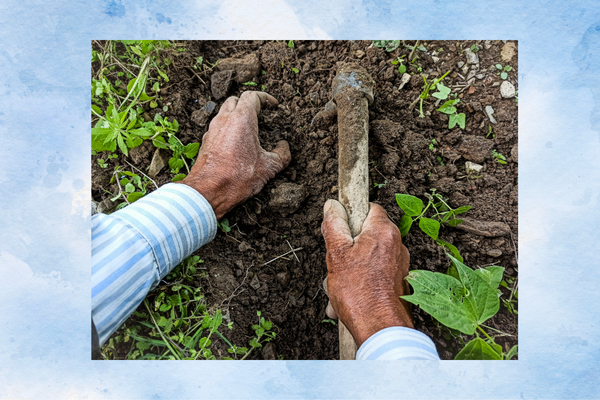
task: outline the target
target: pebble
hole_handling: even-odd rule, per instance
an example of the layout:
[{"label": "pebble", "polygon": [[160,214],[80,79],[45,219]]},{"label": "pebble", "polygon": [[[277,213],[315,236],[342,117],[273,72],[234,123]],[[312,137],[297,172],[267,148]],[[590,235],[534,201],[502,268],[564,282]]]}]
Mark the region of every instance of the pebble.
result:
[{"label": "pebble", "polygon": [[485,221],[481,221],[473,219],[466,217],[462,217],[463,222],[456,227],[456,228],[467,232],[476,235],[487,237],[495,237],[502,236],[506,235],[510,233],[510,227],[506,224],[502,222]]},{"label": "pebble", "polygon": [[479,173],[483,168],[483,166],[469,161],[468,160],[465,164],[466,170],[468,171],[472,171],[476,173]]},{"label": "pebble", "polygon": [[259,289],[261,285],[259,280],[258,275],[254,275],[250,283],[250,285],[253,289],[257,290]]},{"label": "pebble", "polygon": [[290,274],[288,271],[285,271],[277,273],[276,278],[277,282],[284,288],[286,288],[288,285],[290,281]]},{"label": "pebble", "polygon": [[501,250],[497,249],[491,249],[486,252],[486,253],[488,256],[495,257],[499,257],[503,254]]},{"label": "pebble", "polygon": [[168,158],[161,149],[157,148],[154,154],[149,168],[148,175],[152,178],[156,177],[161,170],[168,164]]},{"label": "pebble", "polygon": [[491,46],[491,42],[490,40],[486,40],[484,43],[484,47],[486,50],[491,48],[492,44]]},{"label": "pebble", "polygon": [[410,80],[411,79],[411,75],[407,73],[404,73],[402,76],[399,88],[397,89],[401,90]]},{"label": "pebble", "polygon": [[476,78],[480,80],[484,78],[485,75],[483,74],[478,74],[477,73]]},{"label": "pebble", "polygon": [[494,82],[492,85],[492,87],[496,87],[500,86],[500,82]]},{"label": "pebble", "polygon": [[467,60],[467,64],[479,64],[479,60],[478,55],[467,48],[466,50],[465,48],[465,53]]},{"label": "pebble", "polygon": [[93,200],[91,200],[91,215],[94,215],[98,213],[97,211],[98,205],[99,203]]},{"label": "pebble", "polygon": [[365,56],[365,52],[361,50],[357,50],[355,53],[356,57],[360,59],[364,57]]},{"label": "pebble", "polygon": [[515,97],[516,92],[514,87],[513,84],[508,81],[504,80],[500,86],[500,94],[501,94],[503,98],[505,98],[509,99]]},{"label": "pebble", "polygon": [[439,62],[439,57],[433,56],[432,55],[432,59],[434,62],[435,63]]},{"label": "pebble", "polygon": [[296,211],[308,195],[307,189],[303,186],[292,183],[282,183],[271,191],[271,198],[269,205],[272,209],[276,210],[284,216],[286,216]]},{"label": "pebble", "polygon": [[511,150],[511,160],[516,163],[518,162],[518,143],[514,145]]},{"label": "pebble", "polygon": [[466,65],[464,65],[462,69],[463,74],[467,75],[466,74],[468,73],[469,69],[470,68]]},{"label": "pebble", "polygon": [[501,53],[502,61],[505,62],[510,62],[514,56],[516,52],[516,47],[513,41],[505,44],[502,48]]},{"label": "pebble", "polygon": [[471,70],[468,75],[467,78],[467,80],[469,80],[474,77],[477,73],[477,71],[473,70]]},{"label": "pebble", "polygon": [[497,122],[493,116],[494,111],[492,107],[490,106],[486,106],[485,109],[486,114],[490,120],[493,124],[497,124]]},{"label": "pebble", "polygon": [[271,342],[269,342],[263,347],[262,354],[264,360],[276,360],[277,358],[276,352],[275,349],[275,345]]},{"label": "pebble", "polygon": [[462,68],[465,64],[463,61],[459,61],[458,63],[457,61],[457,66],[458,68]]}]

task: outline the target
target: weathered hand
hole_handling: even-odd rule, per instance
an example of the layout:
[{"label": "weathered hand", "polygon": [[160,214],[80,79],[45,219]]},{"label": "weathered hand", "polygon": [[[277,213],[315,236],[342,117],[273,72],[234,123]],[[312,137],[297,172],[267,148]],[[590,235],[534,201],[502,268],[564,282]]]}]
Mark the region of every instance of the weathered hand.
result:
[{"label": "weathered hand", "polygon": [[400,231],[389,219],[383,208],[371,202],[369,213],[363,225],[361,233],[353,239],[347,222],[348,218],[344,207],[336,200],[328,200],[324,206],[324,219],[322,225],[322,232],[326,241],[328,277],[326,279],[327,292],[330,300],[327,311],[329,318],[339,317],[349,330],[358,346],[375,333],[382,329],[393,326],[413,327],[409,304],[398,297],[409,293],[408,283],[403,279],[408,273],[410,256],[406,247],[402,244]]},{"label": "weathered hand", "polygon": [[262,106],[275,106],[279,103],[270,95],[264,92],[248,91],[242,94],[240,98],[234,97],[228,98],[210,124],[208,132],[204,136],[197,160],[190,173],[182,182],[192,187],[205,197],[212,207],[218,220],[221,219],[232,208],[257,194],[269,180],[288,165],[291,159],[288,142],[279,141],[271,153],[266,151],[260,146],[258,135],[258,121],[257,116]]}]

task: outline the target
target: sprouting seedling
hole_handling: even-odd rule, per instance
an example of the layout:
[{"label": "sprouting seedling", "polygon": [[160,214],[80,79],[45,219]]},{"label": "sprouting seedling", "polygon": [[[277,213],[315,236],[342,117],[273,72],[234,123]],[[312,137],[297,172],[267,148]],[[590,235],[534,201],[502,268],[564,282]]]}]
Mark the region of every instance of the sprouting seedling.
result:
[{"label": "sprouting seedling", "polygon": [[[488,128],[488,134],[486,136],[487,139],[493,132],[493,129],[491,125],[489,125]],[[495,137],[495,136],[496,135],[492,136]]]},{"label": "sprouting seedling", "polygon": [[478,45],[477,44],[473,44],[470,49],[473,53],[477,53],[480,49]]},{"label": "sprouting seedling", "polygon": [[492,157],[494,157],[498,163],[503,164],[507,164],[506,159],[506,157],[502,154],[496,151],[498,150],[494,149],[492,151]]},{"label": "sprouting seedling", "polygon": [[257,86],[257,83],[253,82],[254,81],[250,81],[248,82],[242,83],[242,85],[249,86]]},{"label": "sprouting seedling", "polygon": [[[432,193],[431,195],[427,193],[425,195],[428,199],[427,207],[423,207],[423,201],[417,197],[406,194],[396,194],[396,201],[405,214],[402,218],[399,225],[401,236],[405,237],[409,231],[413,223],[418,221],[419,227],[422,231],[433,239],[440,246],[447,247],[456,258],[463,260],[456,247],[451,244],[441,240],[438,237],[441,224],[446,223],[450,226],[455,227],[464,221],[454,217],[470,210],[472,206],[465,206],[454,209],[447,204],[442,195],[436,193],[436,189],[431,189]],[[430,219],[424,216],[426,212],[432,206],[434,214]]]},{"label": "sprouting seedling", "polygon": [[435,146],[437,143],[436,139],[432,139],[429,144],[428,146],[429,150],[433,151],[435,148]]},{"label": "sprouting seedling", "polygon": [[449,115],[449,126],[448,124],[449,130],[453,128],[458,124],[463,130],[465,127],[465,121],[466,117],[464,113],[457,113],[457,108],[454,106],[459,103],[461,99],[453,99],[455,100],[450,100],[444,103],[437,111],[444,113]]},{"label": "sprouting seedling", "polygon": [[217,223],[218,226],[223,232],[227,233],[231,231],[231,226],[230,228],[229,222],[227,218],[224,218],[222,221]]},{"label": "sprouting seedling", "polygon": [[405,57],[405,55],[402,56],[392,61],[393,66],[394,65],[396,65],[400,64],[398,68],[398,71],[401,75],[405,73],[406,71],[406,66],[402,63],[404,62],[403,57]]},{"label": "sprouting seedling", "polygon": [[292,71],[296,74],[298,74],[300,71],[296,68],[292,68]]},{"label": "sprouting seedling", "polygon": [[[425,116],[422,108],[424,99],[430,98],[429,91],[435,88],[450,72],[449,70],[441,77],[433,82],[434,83],[429,84],[423,75],[424,84],[423,91],[415,101],[409,106],[409,110],[413,109],[417,102],[420,102],[420,113],[419,117],[424,118]],[[437,96],[444,96],[444,93],[446,93],[444,98],[447,98],[448,93],[450,93],[450,89],[447,88],[440,90],[440,88],[446,88],[443,85],[438,88],[439,94],[433,97],[441,98]]]},{"label": "sprouting seedling", "polygon": [[385,180],[384,183],[374,183],[374,187],[379,189],[386,186],[388,182],[389,181]]},{"label": "sprouting seedling", "polygon": [[391,52],[397,49],[400,45],[401,40],[375,40],[371,43],[376,47],[383,48],[388,52]]},{"label": "sprouting seedling", "polygon": [[500,75],[501,79],[506,80],[508,76],[508,72],[512,71],[512,67],[508,65],[507,65],[503,67],[502,66],[501,64],[496,64],[495,67],[500,71],[496,74],[499,75]]},{"label": "sprouting seedling", "polygon": [[289,40],[288,44],[287,44],[289,48],[294,48],[295,46],[295,45],[293,40]]}]

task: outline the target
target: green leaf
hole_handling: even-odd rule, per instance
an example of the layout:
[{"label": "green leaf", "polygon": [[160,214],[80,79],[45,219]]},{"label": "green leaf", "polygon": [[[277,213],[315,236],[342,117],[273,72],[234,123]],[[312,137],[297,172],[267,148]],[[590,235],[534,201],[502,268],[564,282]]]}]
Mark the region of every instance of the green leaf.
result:
[{"label": "green leaf", "polygon": [[438,221],[431,219],[423,217],[419,219],[419,226],[422,231],[431,237],[435,240],[437,240],[439,232],[440,227],[440,223]]},{"label": "green leaf", "polygon": [[487,282],[493,289],[497,289],[502,279],[504,271],[504,268],[499,266],[491,266],[484,268],[475,270],[474,272]]},{"label": "green leaf", "polygon": [[514,345],[505,356],[505,360],[511,360],[514,356],[518,355],[518,345]]},{"label": "green leaf", "polygon": [[432,96],[437,98],[440,99],[447,99],[448,96],[451,91],[451,89],[447,87],[440,82],[437,85],[438,92],[433,93]]},{"label": "green leaf", "polygon": [[405,194],[395,194],[396,200],[399,206],[404,212],[407,215],[412,217],[414,216],[418,216],[421,214],[423,207],[423,202],[417,197]]},{"label": "green leaf", "polygon": [[455,227],[464,221],[460,219],[456,219],[457,218],[447,221],[447,224],[452,227]]},{"label": "green leaf", "polygon": [[457,110],[457,108],[453,107],[446,107],[444,108],[440,108],[436,110],[446,114],[454,114]]},{"label": "green leaf", "polygon": [[150,103],[150,107],[152,108],[156,108],[158,105],[156,101],[154,100],[153,99]]},{"label": "green leaf", "polygon": [[500,75],[503,80],[506,80],[508,75],[506,72],[502,72]]},{"label": "green leaf", "polygon": [[454,256],[456,258],[461,262],[463,262],[463,259],[458,250],[455,246],[450,243],[438,239],[436,242],[440,245],[445,247],[449,249],[450,251]]},{"label": "green leaf", "polygon": [[140,56],[144,56],[143,55],[139,47],[137,46],[131,46],[129,47],[136,55]]},{"label": "green leaf", "polygon": [[106,151],[114,151],[116,148],[116,141],[114,141],[114,130],[111,128],[92,128],[92,150],[97,152]]},{"label": "green leaf", "polygon": [[406,66],[403,64],[398,67],[398,71],[400,74],[404,74],[406,71]]},{"label": "green leaf", "polygon": [[292,71],[297,74],[300,72],[297,68],[292,68]]},{"label": "green leaf", "polygon": [[449,275],[420,270],[410,272],[407,278],[414,290],[414,294],[402,298],[419,306],[437,320],[451,329],[455,329],[469,335],[474,334],[476,327],[497,313],[499,309],[499,300],[495,289],[491,287],[488,283],[471,269],[452,256],[448,255],[457,271],[459,280]]},{"label": "green leaf", "polygon": [[449,122],[449,129],[452,129],[457,123],[463,130],[465,127],[465,113],[461,113],[459,114],[450,115]]},{"label": "green leaf", "polygon": [[500,70],[502,70],[503,69],[501,64],[496,64],[495,67]]},{"label": "green leaf", "polygon": [[183,180],[186,176],[186,174],[178,174],[176,175],[172,178],[172,182],[175,182]]},{"label": "green leaf", "polygon": [[295,46],[294,42],[293,40],[289,40],[288,45],[289,48],[294,48]]},{"label": "green leaf", "polygon": [[256,86],[258,85],[254,82],[250,81],[248,82],[242,83],[242,85],[251,86]]},{"label": "green leaf", "polygon": [[138,200],[142,197],[143,197],[143,194],[139,192],[134,192],[130,194],[129,193],[127,200],[131,203],[132,203]]},{"label": "green leaf", "polygon": [[262,347],[262,346],[255,337],[249,343],[252,348],[257,348]]},{"label": "green leaf", "polygon": [[413,221],[411,217],[405,214],[402,218],[400,222],[399,227],[401,233],[401,237],[405,237],[410,229],[412,225]]},{"label": "green leaf", "polygon": [[121,151],[127,156],[128,154],[128,149],[126,145],[122,136],[118,134],[117,139],[117,143]]},{"label": "green leaf", "polygon": [[494,349],[487,343],[483,339],[479,338],[476,338],[472,340],[456,355],[455,360],[500,360],[502,359]]},{"label": "green leaf", "polygon": [[512,67],[508,65],[507,64],[504,68],[504,71],[508,72],[512,71]]},{"label": "green leaf", "polygon": [[100,108],[96,105],[91,105],[91,109],[96,113],[100,115],[102,115],[102,112]]},{"label": "green leaf", "polygon": [[199,150],[200,144],[198,143],[193,143],[186,145],[184,148],[184,152],[183,152],[187,158],[192,159],[197,155]]},{"label": "green leaf", "polygon": [[178,158],[173,157],[169,159],[169,166],[172,172],[176,174],[178,173],[180,169],[184,167],[184,163],[182,159],[177,157]]},{"label": "green leaf", "polygon": [[125,191],[128,193],[131,193],[135,191],[135,186],[131,183],[127,183],[125,187]]},{"label": "green leaf", "polygon": [[168,147],[166,144],[166,142],[163,136],[157,136],[153,141],[154,146],[163,149],[168,149]]},{"label": "green leaf", "polygon": [[468,211],[473,207],[469,206],[463,206],[461,207],[460,207],[455,210],[454,209],[454,214],[457,215]]}]

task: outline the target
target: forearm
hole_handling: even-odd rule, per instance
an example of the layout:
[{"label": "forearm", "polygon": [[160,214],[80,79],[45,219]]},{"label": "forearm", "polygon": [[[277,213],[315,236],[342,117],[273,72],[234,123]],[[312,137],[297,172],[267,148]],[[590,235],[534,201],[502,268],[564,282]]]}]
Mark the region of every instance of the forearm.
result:
[{"label": "forearm", "polygon": [[212,208],[208,201],[195,190],[186,185],[176,184],[167,184],[129,206],[110,215],[96,214],[92,220],[92,317],[97,329],[101,345],[133,312],[148,294],[174,267],[200,247],[213,239],[216,233],[216,219]]}]

